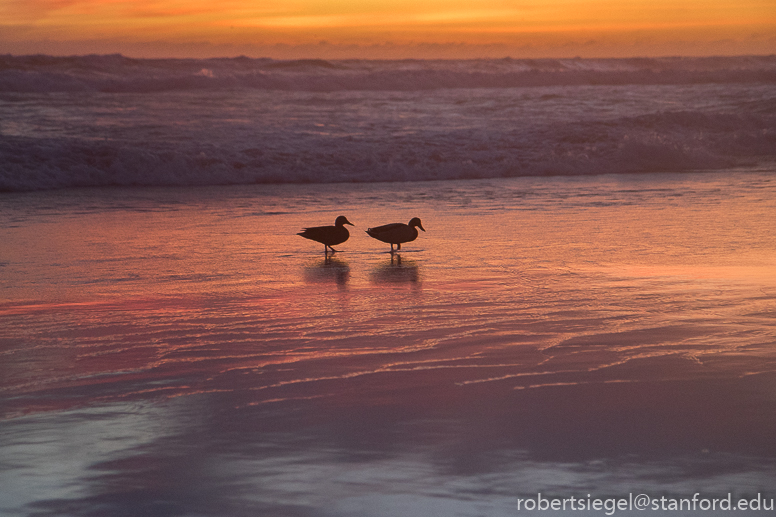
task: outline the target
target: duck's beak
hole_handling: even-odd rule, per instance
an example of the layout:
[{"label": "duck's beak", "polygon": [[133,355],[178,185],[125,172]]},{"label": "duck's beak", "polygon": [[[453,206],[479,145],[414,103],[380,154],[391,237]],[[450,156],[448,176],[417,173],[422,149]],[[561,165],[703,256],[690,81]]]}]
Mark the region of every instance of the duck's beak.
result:
[{"label": "duck's beak", "polygon": [[418,225],[418,226],[421,230],[425,232],[425,230],[422,225]]},{"label": "duck's beak", "polygon": [[355,225],[347,220],[342,224],[352,225],[350,226],[355,226]]}]

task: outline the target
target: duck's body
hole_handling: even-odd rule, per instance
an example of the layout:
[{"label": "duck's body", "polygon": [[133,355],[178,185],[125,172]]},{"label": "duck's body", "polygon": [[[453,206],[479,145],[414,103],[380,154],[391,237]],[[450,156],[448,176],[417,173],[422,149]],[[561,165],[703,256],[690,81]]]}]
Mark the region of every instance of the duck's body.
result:
[{"label": "duck's body", "polygon": [[349,232],[343,225],[352,225],[345,216],[339,216],[335,221],[334,226],[323,226],[306,228],[301,232],[297,234],[305,238],[324,244],[326,254],[330,248],[331,252],[336,252],[332,246],[340,244],[348,240],[349,236]]},{"label": "duck's body", "polygon": [[420,219],[416,217],[410,220],[409,224],[399,223],[394,223],[367,229],[366,233],[372,237],[383,242],[391,244],[391,252],[394,252],[394,245],[397,246],[396,251],[401,250],[401,244],[413,241],[417,238],[418,234],[417,227],[426,232],[422,225]]}]

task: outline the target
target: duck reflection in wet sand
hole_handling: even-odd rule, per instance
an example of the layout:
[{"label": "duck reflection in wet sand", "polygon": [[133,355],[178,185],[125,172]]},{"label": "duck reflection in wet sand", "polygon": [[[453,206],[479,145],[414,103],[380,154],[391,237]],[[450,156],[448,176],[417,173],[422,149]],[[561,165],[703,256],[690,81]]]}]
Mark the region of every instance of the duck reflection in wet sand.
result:
[{"label": "duck reflection in wet sand", "polygon": [[[416,217],[410,220],[409,224],[397,223],[393,223],[367,229],[366,233],[372,237],[383,242],[391,244],[391,253],[401,250],[401,244],[413,241],[417,238],[418,234],[417,227],[425,232],[420,219]],[[394,251],[394,243],[397,247]]]},{"label": "duck reflection in wet sand", "polygon": [[348,225],[355,226],[344,216],[340,216],[336,218],[334,226],[323,226],[306,228],[301,232],[297,234],[305,238],[324,244],[324,248],[326,255],[330,249],[333,253],[337,251],[331,246],[343,243],[349,239],[349,231],[343,226]]},{"label": "duck reflection in wet sand", "polygon": [[382,284],[396,284],[401,283],[420,284],[421,279],[417,264],[411,260],[402,261],[401,255],[392,253],[390,263],[378,266],[371,272],[371,279],[373,283]]},{"label": "duck reflection in wet sand", "polygon": [[350,275],[350,268],[347,262],[331,257],[327,255],[324,260],[319,261],[305,268],[305,280],[309,283],[336,283],[340,288],[344,288],[348,283]]}]

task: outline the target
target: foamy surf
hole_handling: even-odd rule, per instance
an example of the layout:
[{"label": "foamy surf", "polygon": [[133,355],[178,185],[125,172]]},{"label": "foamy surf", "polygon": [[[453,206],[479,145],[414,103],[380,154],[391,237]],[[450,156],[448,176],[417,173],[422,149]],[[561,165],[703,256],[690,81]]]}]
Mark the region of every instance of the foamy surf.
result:
[{"label": "foamy surf", "polygon": [[136,60],[118,56],[51,57],[47,56],[0,57],[0,192],[102,186],[168,186],[279,183],[368,182],[647,172],[673,172],[759,166],[776,162],[776,102],[773,85],[776,80],[776,59],[767,57],[630,59],[425,61],[277,61],[242,58],[203,60]]}]

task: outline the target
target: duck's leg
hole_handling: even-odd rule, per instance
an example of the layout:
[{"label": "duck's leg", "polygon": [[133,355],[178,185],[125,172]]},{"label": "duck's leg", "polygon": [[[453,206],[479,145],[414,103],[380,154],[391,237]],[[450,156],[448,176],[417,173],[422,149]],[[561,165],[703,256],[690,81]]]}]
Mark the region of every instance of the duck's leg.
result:
[{"label": "duck's leg", "polygon": [[398,243],[397,246],[397,251],[400,251],[401,249],[401,243]]}]

